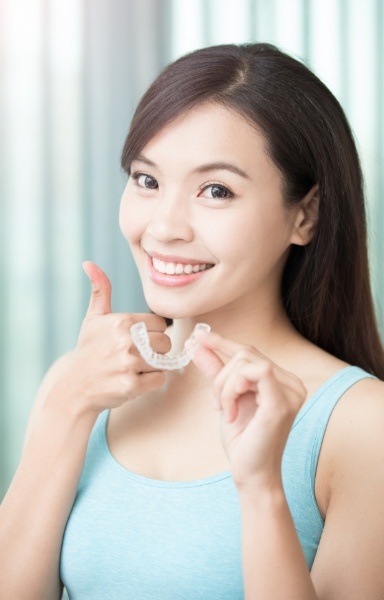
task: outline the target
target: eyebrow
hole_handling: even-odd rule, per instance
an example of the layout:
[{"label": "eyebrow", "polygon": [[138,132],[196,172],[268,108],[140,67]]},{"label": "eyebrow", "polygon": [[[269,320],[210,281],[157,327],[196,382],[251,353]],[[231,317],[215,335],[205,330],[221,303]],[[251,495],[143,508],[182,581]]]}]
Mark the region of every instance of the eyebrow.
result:
[{"label": "eyebrow", "polygon": [[[216,162],[208,163],[197,167],[192,171],[195,173],[205,173],[210,171],[219,170],[224,170],[229,171],[240,176],[245,179],[250,179],[246,172],[241,169],[237,166],[232,163],[227,162],[223,161],[218,161]],[[138,161],[146,164],[151,167],[156,167],[156,164],[144,156],[139,154],[132,162]]]},{"label": "eyebrow", "polygon": [[241,169],[235,165],[231,163],[221,161],[219,162],[215,162],[202,165],[196,168],[193,172],[201,173],[205,173],[209,171],[218,170],[226,170],[238,175],[245,179],[250,179],[246,172]]}]

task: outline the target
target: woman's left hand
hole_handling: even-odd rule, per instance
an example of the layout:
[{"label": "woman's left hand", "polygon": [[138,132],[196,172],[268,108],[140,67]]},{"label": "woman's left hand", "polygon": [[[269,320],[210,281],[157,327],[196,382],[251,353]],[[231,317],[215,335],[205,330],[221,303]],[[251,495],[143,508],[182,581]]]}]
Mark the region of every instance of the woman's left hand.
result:
[{"label": "woman's left hand", "polygon": [[306,398],[306,389],[297,377],[279,367],[258,352],[255,348],[228,340],[215,333],[199,334],[198,341],[200,345],[193,362],[213,383],[214,400],[217,408],[222,411],[222,441],[229,460],[232,474],[236,485],[240,488],[257,485],[269,488],[281,485],[281,461],[286,442],[294,419]]}]

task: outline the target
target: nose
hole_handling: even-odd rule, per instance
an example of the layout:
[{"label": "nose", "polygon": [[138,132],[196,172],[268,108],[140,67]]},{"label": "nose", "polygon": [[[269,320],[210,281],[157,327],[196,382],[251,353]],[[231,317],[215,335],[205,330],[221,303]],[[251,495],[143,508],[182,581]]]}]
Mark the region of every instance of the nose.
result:
[{"label": "nose", "polygon": [[181,240],[185,242],[191,242],[194,236],[193,229],[189,217],[189,213],[187,203],[188,201],[184,199],[180,195],[166,196],[162,194],[159,198],[153,210],[150,221],[147,226],[147,233],[159,242],[169,242]]}]

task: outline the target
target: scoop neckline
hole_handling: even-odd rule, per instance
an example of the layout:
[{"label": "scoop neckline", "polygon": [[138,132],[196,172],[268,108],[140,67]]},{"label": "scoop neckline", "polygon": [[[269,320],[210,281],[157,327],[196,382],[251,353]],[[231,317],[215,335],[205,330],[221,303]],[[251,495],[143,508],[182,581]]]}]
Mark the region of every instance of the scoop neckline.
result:
[{"label": "scoop neckline", "polygon": [[[110,408],[101,413],[102,420],[99,433],[99,440],[101,448],[111,465],[126,477],[139,484],[155,487],[168,488],[180,488],[199,487],[216,483],[228,479],[232,479],[231,471],[227,470],[201,478],[189,480],[165,480],[148,477],[135,472],[122,465],[113,455],[109,447],[107,436],[107,428],[110,412]],[[365,373],[360,367],[356,367],[351,365],[347,365],[336,372],[320,385],[317,389],[308,399],[299,411],[292,425],[291,432],[322,394],[337,380],[350,371],[356,371]]]},{"label": "scoop neckline", "polygon": [[103,418],[99,433],[99,439],[102,450],[106,456],[110,464],[122,474],[126,477],[139,484],[155,487],[170,488],[178,488],[199,487],[216,483],[232,477],[230,470],[226,470],[209,476],[196,479],[186,480],[165,480],[148,477],[135,472],[122,465],[113,455],[109,447],[107,436],[107,428],[110,410],[106,410],[101,415]]}]

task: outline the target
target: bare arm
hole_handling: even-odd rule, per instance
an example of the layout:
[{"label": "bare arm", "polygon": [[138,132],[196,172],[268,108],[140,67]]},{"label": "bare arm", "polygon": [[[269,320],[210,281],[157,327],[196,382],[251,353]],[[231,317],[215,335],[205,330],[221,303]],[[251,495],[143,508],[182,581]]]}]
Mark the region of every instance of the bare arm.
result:
[{"label": "bare arm", "polygon": [[312,578],[320,600],[382,600],[384,596],[384,392],[384,382],[365,380],[352,387],[339,402],[334,411],[326,432],[320,457],[330,475],[330,498],[326,516],[324,530],[312,570]]},{"label": "bare arm", "polygon": [[72,357],[66,356],[57,362],[48,373],[39,392],[31,420],[21,462],[9,489],[0,508],[0,563],[1,577],[0,598],[5,600],[11,598],[26,599],[55,600],[61,597],[62,588],[59,576],[59,563],[61,542],[66,522],[73,503],[84,460],[88,438],[97,413],[79,418],[52,402],[49,393],[56,394],[54,383],[63,376]]},{"label": "bare arm", "polygon": [[151,337],[151,343],[160,352],[168,352],[170,343],[164,332],[166,325],[163,319],[154,315],[111,314],[111,291],[108,277],[91,262],[88,270],[92,283],[92,295],[87,315],[84,320],[76,350],[58,361],[48,373],[40,389],[30,421],[20,465],[0,509],[0,600],[57,600],[61,597],[62,587],[59,576],[60,555],[63,533],[76,493],[85,458],[89,436],[98,414],[106,409],[116,407],[146,391],[158,388],[164,381],[164,374],[147,366],[135,350],[129,337],[129,327],[136,320],[145,320]]}]

